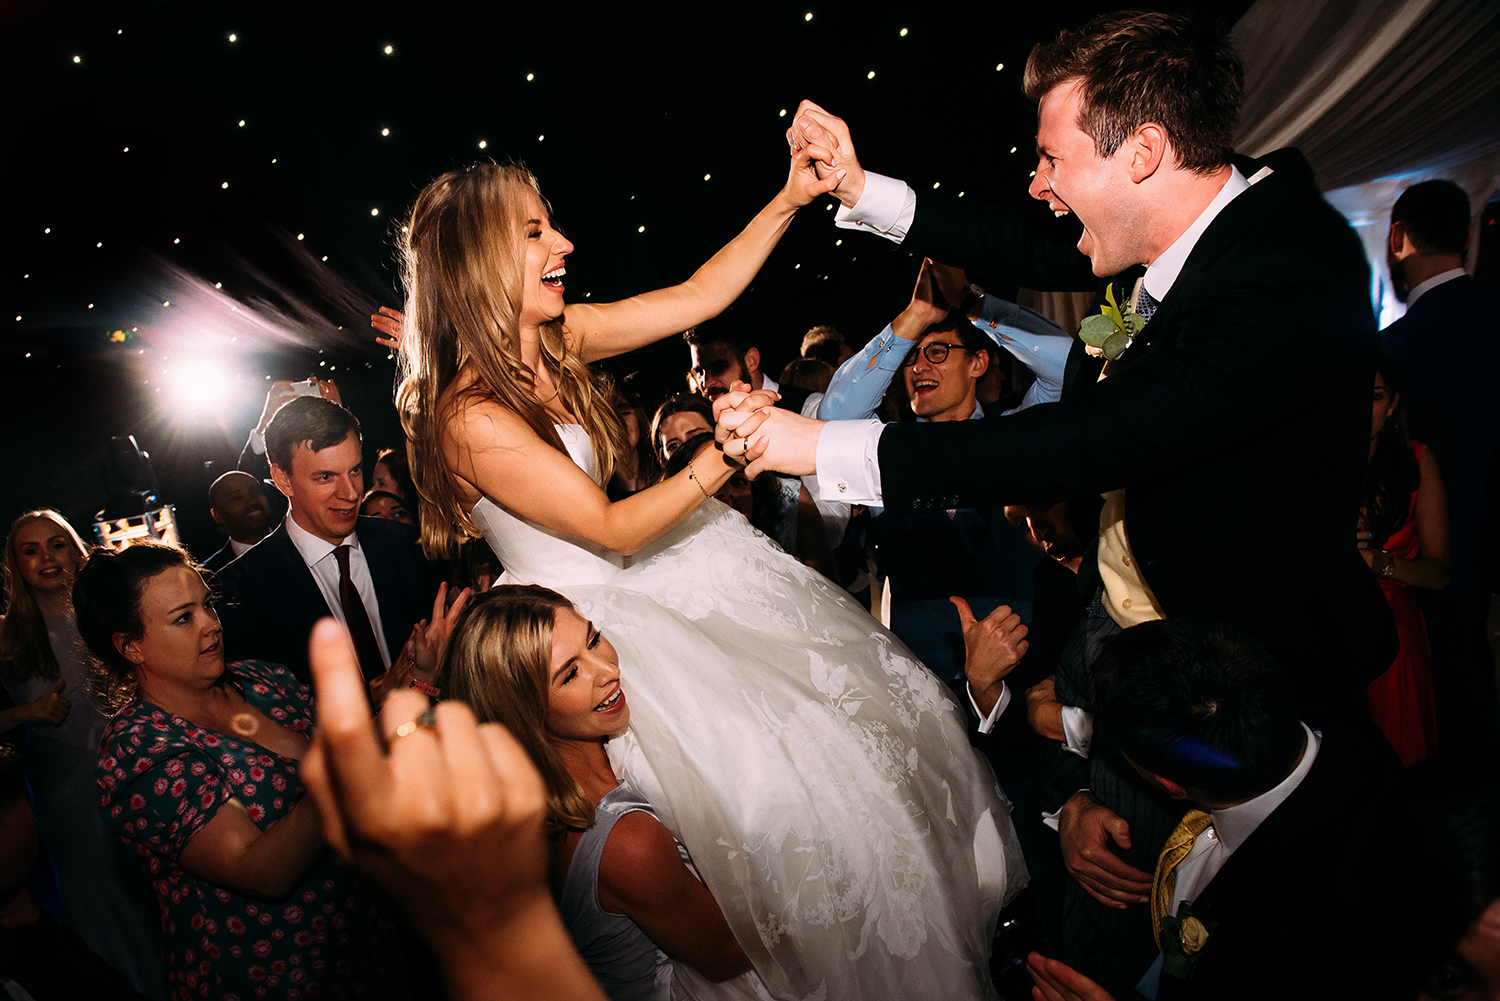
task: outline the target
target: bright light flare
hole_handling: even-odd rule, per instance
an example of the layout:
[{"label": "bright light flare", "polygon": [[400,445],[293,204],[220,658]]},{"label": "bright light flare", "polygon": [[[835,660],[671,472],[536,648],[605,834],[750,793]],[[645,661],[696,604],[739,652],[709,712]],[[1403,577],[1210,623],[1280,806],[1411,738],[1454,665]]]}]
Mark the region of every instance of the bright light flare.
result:
[{"label": "bright light flare", "polygon": [[176,405],[188,410],[199,412],[224,406],[234,396],[232,384],[226,369],[220,361],[204,358],[199,359],[173,360],[162,374],[162,379],[166,384]]}]

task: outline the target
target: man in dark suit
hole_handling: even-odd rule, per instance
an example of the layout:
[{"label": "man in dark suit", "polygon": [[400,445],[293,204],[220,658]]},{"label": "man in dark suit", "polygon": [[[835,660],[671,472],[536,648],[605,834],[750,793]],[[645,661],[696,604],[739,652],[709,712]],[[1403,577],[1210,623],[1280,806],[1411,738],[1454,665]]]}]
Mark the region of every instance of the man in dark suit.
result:
[{"label": "man in dark suit", "polygon": [[228,537],[225,545],[201,563],[206,570],[216,573],[262,540],[270,530],[270,509],[261,483],[251,474],[237,470],[231,470],[218,477],[210,487],[209,495],[212,519],[224,529]]},{"label": "man in dark suit", "polygon": [[1327,841],[1358,827],[1357,820],[1376,804],[1381,785],[1400,770],[1392,749],[1364,731],[1335,721],[1316,732],[1301,721],[1297,698],[1280,666],[1263,646],[1237,630],[1172,618],[1128,629],[1107,642],[1092,672],[1097,739],[1158,793],[1188,808],[1173,831],[1155,869],[1152,884],[1153,933],[1162,952],[1140,987],[1147,998],[1291,998],[1328,996],[1316,979],[1321,965],[1308,955],[1327,935],[1330,916],[1317,906],[1322,890],[1331,889],[1338,860]]},{"label": "man in dark suit", "polygon": [[315,621],[330,614],[349,627],[367,681],[383,675],[399,658],[416,622],[429,612],[435,591],[411,526],[383,519],[357,517],[363,490],[363,465],[357,419],[341,406],[323,398],[302,396],[282,406],[265,430],[266,446],[273,482],[288,499],[289,513],[276,530],[218,574],[226,653],[231,659],[256,658],[286,664],[300,679],[307,681],[307,639]]},{"label": "man in dark suit", "polygon": [[1500,438],[1500,408],[1494,403],[1493,376],[1500,363],[1500,297],[1476,283],[1463,269],[1471,237],[1469,196],[1449,181],[1430,181],[1408,187],[1393,207],[1387,258],[1396,295],[1409,306],[1406,313],[1382,331],[1383,347],[1399,372],[1411,436],[1429,447],[1437,461],[1448,498],[1452,581],[1443,591],[1424,597],[1433,662],[1441,745],[1448,747],[1474,747],[1500,736],[1493,671],[1484,629],[1489,594],[1478,559],[1482,504],[1488,470]]},{"label": "man in dark suit", "polygon": [[[1109,365],[1074,344],[1060,402],[981,422],[876,426],[798,421],[752,394],[732,393],[720,401],[721,435],[750,440],[751,468],[817,475],[823,496],[910,512],[1107,493],[1097,554],[1079,569],[1097,581],[1098,614],[1087,617],[1077,638],[1083,656],[1107,633],[1163,617],[1198,616],[1235,622],[1265,641],[1286,664],[1310,719],[1351,713],[1356,693],[1391,662],[1397,645],[1389,611],[1366,566],[1347,543],[1368,452],[1367,411],[1378,346],[1363,253],[1347,223],[1323,201],[1305,159],[1290,149],[1250,162],[1229,147],[1238,113],[1242,72],[1226,34],[1181,14],[1147,13],[1104,17],[1033,51],[1026,73],[1028,95],[1039,101],[1038,167],[1030,192],[1066,219],[950,200],[862,170],[845,124],[805,101],[788,138],[845,175],[838,190],[843,224],[873,229],[919,254],[1042,290],[1110,289],[1147,322]],[[1109,841],[1130,825],[1137,857],[1165,839],[1160,810],[1123,817],[1082,793],[1065,804],[1060,820],[1070,868],[1095,899],[1139,913],[1142,872],[1116,859]],[[1288,503],[1298,511],[1296,538],[1269,553],[1248,543]]]}]

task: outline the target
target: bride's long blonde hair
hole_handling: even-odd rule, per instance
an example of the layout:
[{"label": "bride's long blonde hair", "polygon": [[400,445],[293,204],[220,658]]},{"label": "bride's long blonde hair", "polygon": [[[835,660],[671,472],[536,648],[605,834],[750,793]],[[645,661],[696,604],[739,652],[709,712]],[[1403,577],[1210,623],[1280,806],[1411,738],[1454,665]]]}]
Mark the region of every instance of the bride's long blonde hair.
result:
[{"label": "bride's long blonde hair", "polygon": [[[552,415],[535,394],[535,372],[521,359],[518,335],[524,280],[524,225],[528,216],[527,193],[541,196],[534,176],[521,165],[485,163],[441,175],[419,193],[402,232],[401,249],[406,293],[406,329],[398,362],[397,405],[408,441],[409,464],[420,499],[421,544],[430,558],[447,557],[460,542],[480,534],[461,503],[455,475],[444,462],[443,434],[470,404],[491,401],[519,415],[545,442],[566,453]],[[540,327],[541,360],[556,387],[560,403],[577,419],[592,440],[603,483],[612,475],[615,457],[625,445],[624,429],[581,359],[569,352],[561,318]],[[463,391],[449,392],[465,365],[477,376]]]}]

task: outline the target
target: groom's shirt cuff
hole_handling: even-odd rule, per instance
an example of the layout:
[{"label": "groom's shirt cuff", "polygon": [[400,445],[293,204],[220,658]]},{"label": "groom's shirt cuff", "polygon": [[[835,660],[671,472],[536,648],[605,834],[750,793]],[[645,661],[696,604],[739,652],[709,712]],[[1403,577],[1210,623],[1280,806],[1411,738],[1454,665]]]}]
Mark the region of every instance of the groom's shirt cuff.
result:
[{"label": "groom's shirt cuff", "polygon": [[979,719],[978,732],[982,734],[990,733],[998,719],[1008,706],[1011,699],[1011,694],[1007,684],[1002,681],[1002,691],[995,705],[988,715],[981,713],[971,687],[966,684],[966,690],[976,717]]},{"label": "groom's shirt cuff", "polygon": [[881,477],[878,458],[878,444],[884,425],[877,419],[852,421],[832,421],[824,424],[819,435],[816,451],[816,471],[819,496],[825,500],[869,506],[883,506]]},{"label": "groom's shirt cuff", "polygon": [[839,207],[834,220],[838,228],[860,230],[882,236],[898,244],[904,241],[914,217],[916,205],[916,194],[905,182],[866,170],[865,175],[865,186],[860,199],[853,208]]}]

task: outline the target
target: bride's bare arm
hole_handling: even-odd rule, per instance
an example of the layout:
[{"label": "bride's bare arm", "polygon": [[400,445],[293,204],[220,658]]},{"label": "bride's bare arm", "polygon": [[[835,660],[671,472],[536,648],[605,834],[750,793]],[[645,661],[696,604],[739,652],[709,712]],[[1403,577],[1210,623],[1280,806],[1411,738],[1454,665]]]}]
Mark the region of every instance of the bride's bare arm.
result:
[{"label": "bride's bare arm", "polygon": [[754,218],[747,227],[683,283],[608,304],[570,304],[565,315],[571,344],[587,362],[613,356],[676,334],[721,313],[745,290],[789,225],[797,210],[838,185],[842,172],[819,180],[805,149],[793,156],[786,185]]},{"label": "bride's bare arm", "polygon": [[717,448],[704,448],[689,468],[664,482],[612,503],[603,490],[566,455],[545,442],[516,414],[491,402],[469,405],[449,427],[444,454],[450,469],[484,495],[529,521],[622,554],[630,555],[671,529],[725,484],[733,470]]}]

